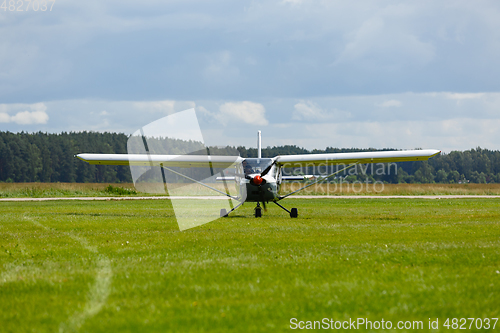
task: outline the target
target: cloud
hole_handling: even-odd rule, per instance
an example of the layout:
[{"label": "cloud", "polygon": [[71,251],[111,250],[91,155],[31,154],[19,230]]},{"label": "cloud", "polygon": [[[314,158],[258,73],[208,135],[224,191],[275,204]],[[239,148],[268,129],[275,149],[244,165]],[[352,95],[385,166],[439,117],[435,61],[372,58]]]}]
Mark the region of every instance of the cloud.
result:
[{"label": "cloud", "polygon": [[42,124],[46,124],[49,118],[48,114],[43,111],[36,111],[32,112],[28,111],[22,111],[24,112],[19,112],[13,116],[9,116],[8,114],[4,113],[0,113],[0,123],[15,123],[21,125]]},{"label": "cloud", "polygon": [[219,83],[226,84],[235,80],[240,75],[240,71],[238,67],[234,65],[233,61],[233,57],[230,51],[223,51],[212,55],[208,56],[208,64],[203,72],[206,80],[210,83],[218,82]]},{"label": "cloud", "polygon": [[[394,24],[403,17],[411,16],[411,5],[401,5],[380,9],[371,17],[365,21],[356,29],[345,36],[348,41],[339,56],[332,65],[353,64],[357,64],[361,63],[373,70],[377,66],[387,70],[392,70],[410,66],[415,66],[420,67],[429,63],[435,58],[436,54],[435,47],[429,41],[425,41],[417,35],[404,24]],[[394,26],[398,26],[397,30]]]},{"label": "cloud", "polygon": [[282,0],[282,4],[298,5],[302,4],[303,0]]},{"label": "cloud", "polygon": [[222,104],[219,109],[220,111],[219,117],[222,117],[223,120],[227,122],[229,120],[240,120],[247,124],[263,126],[267,126],[269,123],[265,116],[266,110],[262,104],[248,101],[243,101],[241,102],[230,102]]},{"label": "cloud", "polygon": [[294,111],[292,115],[292,119],[296,120],[309,119],[324,119],[326,116],[325,112],[319,107],[315,104],[309,101],[307,102],[301,102],[294,105]]},{"label": "cloud", "polygon": [[0,123],[9,123],[10,121],[10,116],[6,113],[0,113]]},{"label": "cloud", "polygon": [[350,111],[348,112],[336,109],[329,111],[323,109],[316,104],[311,101],[302,101],[294,105],[294,111],[292,114],[292,120],[301,120],[318,121],[331,120],[337,118],[345,119],[351,117]]},{"label": "cloud", "polygon": [[50,16],[28,11],[22,15],[10,15],[0,28],[0,61],[1,65],[0,100],[13,103],[41,100],[75,100],[84,98],[119,101],[169,100],[173,99],[258,100],[265,98],[299,98],[310,99],[318,96],[386,94],[405,92],[453,91],[462,92],[495,91],[500,90],[500,14],[496,1],[483,1],[480,6],[471,1],[419,1],[413,2],[360,0],[355,2],[286,0],[245,2],[159,1],[144,3],[138,12],[135,1],[105,1],[89,0],[55,4]]},{"label": "cloud", "polygon": [[[489,149],[498,149],[500,140],[500,132],[496,130],[500,124],[500,119],[477,119],[469,118],[458,118],[447,120],[425,121],[390,121],[386,122],[370,121],[353,121],[342,123],[331,122],[302,124],[296,123],[289,127],[280,129],[275,127],[272,133],[263,132],[264,136],[271,145],[288,144],[293,144],[310,149],[324,149],[325,147],[390,148],[404,149],[425,148],[439,149],[447,153],[454,150],[467,150],[478,146]],[[294,133],[292,137],[286,133]]]},{"label": "cloud", "polygon": [[[11,105],[7,104],[1,104],[0,107],[1,112],[0,115],[0,123],[14,123],[20,125],[45,124],[48,122],[49,118],[48,114],[45,111],[48,109],[44,103],[36,103],[34,104],[15,104]],[[21,111],[12,116],[11,116],[6,112],[14,110],[15,111],[20,108],[29,109],[33,111]]]},{"label": "cloud", "polygon": [[25,112],[20,112],[10,118],[10,121],[21,125],[40,124],[46,124],[49,118],[47,114],[43,111],[33,111],[35,112],[23,111]]},{"label": "cloud", "polygon": [[199,112],[202,116],[215,117],[214,113],[213,113],[208,110],[203,106],[196,106],[195,110]]},{"label": "cloud", "polygon": [[377,106],[384,107],[398,107],[402,106],[402,103],[398,100],[397,100],[391,99],[393,100],[388,100],[383,102],[379,104],[377,104]]},{"label": "cloud", "polygon": [[[500,149],[500,137],[497,130],[500,119],[500,93],[434,92],[372,95],[323,96],[305,99],[289,98],[269,98],[255,101],[208,99],[185,101],[170,100],[152,101],[67,100],[30,104],[0,104],[0,130],[18,132],[25,130],[54,132],[94,130],[112,132],[132,133],[141,127],[166,115],[166,112],[186,110],[180,107],[195,105],[199,123],[206,141],[213,145],[222,145],[229,143],[236,145],[254,146],[256,126],[262,126],[265,142],[271,144],[296,144],[309,149],[322,148],[326,146],[367,148],[371,146],[400,148],[435,147],[444,151],[469,149],[478,146],[490,149]],[[46,125],[35,123],[44,121],[43,113],[48,107],[50,119]],[[398,104],[390,101],[398,101],[402,107],[388,106]],[[106,116],[98,116],[104,110],[108,112]],[[165,111],[165,105],[172,107]],[[205,133],[211,133],[207,140]]]},{"label": "cloud", "polygon": [[195,107],[195,102],[189,101],[164,100],[163,100],[159,101],[134,102],[133,103],[134,107],[142,111],[153,112],[160,112],[166,114],[172,114],[176,112],[181,111]]},{"label": "cloud", "polygon": [[483,93],[451,93],[447,92],[449,93],[443,93],[443,94],[446,98],[455,100],[474,99],[478,99],[483,97],[486,95]]}]

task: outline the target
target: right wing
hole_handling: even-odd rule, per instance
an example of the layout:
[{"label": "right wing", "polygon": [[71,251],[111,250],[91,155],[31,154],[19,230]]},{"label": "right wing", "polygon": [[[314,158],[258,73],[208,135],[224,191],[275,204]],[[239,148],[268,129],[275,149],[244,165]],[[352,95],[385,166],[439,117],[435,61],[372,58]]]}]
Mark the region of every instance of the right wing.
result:
[{"label": "right wing", "polygon": [[283,176],[280,178],[284,181],[294,181],[299,180],[314,179],[322,177],[321,175],[292,175],[290,176]]},{"label": "right wing", "polygon": [[426,160],[440,153],[442,151],[431,149],[426,150],[389,151],[362,152],[346,153],[307,154],[295,155],[283,155],[276,158],[277,159],[276,164],[286,168],[289,167],[299,167],[320,166],[344,164],[384,163],[394,162],[415,161],[421,161]]}]

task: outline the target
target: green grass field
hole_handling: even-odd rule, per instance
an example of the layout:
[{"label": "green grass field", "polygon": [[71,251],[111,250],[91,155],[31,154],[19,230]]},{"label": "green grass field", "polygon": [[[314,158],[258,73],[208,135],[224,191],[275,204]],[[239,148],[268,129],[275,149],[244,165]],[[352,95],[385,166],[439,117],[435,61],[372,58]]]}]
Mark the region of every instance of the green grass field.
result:
[{"label": "green grass field", "polygon": [[179,232],[168,200],[109,201],[101,202],[0,202],[0,332],[235,332],[290,331],[290,319],[307,320],[366,318],[372,320],[423,321],[427,332],[428,320],[439,318],[441,327],[446,318],[498,318],[500,314],[500,201],[495,199],[450,199],[446,200],[404,199],[293,199],[284,201],[286,207],[299,207],[299,218],[291,219],[274,204],[260,220],[253,217],[253,205],[247,204],[228,218],[220,219],[200,227]]}]

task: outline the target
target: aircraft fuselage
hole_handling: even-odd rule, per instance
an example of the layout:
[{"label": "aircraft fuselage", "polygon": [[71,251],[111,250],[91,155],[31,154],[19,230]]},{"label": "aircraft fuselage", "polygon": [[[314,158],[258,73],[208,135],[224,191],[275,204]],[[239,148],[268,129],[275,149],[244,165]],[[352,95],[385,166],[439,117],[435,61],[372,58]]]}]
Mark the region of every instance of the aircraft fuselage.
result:
[{"label": "aircraft fuselage", "polygon": [[275,180],[268,181],[266,176],[266,183],[259,186],[255,185],[248,181],[244,182],[241,186],[245,186],[246,192],[246,200],[244,201],[251,202],[265,202],[272,201],[278,198],[278,187]]}]

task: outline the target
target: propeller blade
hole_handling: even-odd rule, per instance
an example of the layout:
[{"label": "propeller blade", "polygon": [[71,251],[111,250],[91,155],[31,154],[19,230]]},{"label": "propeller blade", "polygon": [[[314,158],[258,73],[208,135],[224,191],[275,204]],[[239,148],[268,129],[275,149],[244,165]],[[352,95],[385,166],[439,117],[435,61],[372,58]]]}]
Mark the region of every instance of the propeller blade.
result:
[{"label": "propeller blade", "polygon": [[261,177],[266,175],[270,171],[272,167],[277,161],[276,159],[275,161],[274,161],[261,173]]}]

